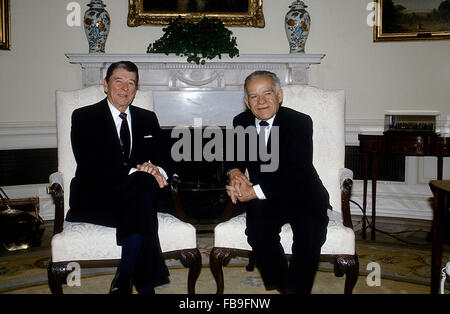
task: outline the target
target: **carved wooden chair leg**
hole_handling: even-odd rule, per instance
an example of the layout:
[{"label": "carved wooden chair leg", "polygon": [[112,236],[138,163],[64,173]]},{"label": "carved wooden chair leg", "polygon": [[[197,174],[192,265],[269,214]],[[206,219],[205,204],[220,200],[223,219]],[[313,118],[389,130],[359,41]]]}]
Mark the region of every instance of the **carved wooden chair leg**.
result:
[{"label": "carved wooden chair leg", "polygon": [[345,274],[346,276],[344,292],[346,294],[351,294],[356,283],[358,278],[359,272],[359,262],[357,256],[342,255],[344,256],[337,256],[336,258],[334,267],[335,275],[339,277],[343,276]]},{"label": "carved wooden chair leg", "polygon": [[359,272],[359,263],[358,258],[355,254],[355,256],[351,258],[349,263],[348,266],[346,274],[345,287],[344,293],[347,294],[351,294],[356,284],[358,278]]},{"label": "carved wooden chair leg", "polygon": [[200,251],[196,248],[194,249],[190,249],[182,250],[180,256],[180,261],[184,266],[189,268],[188,277],[188,294],[195,294],[195,286],[201,270],[202,264]]},{"label": "carved wooden chair leg", "polygon": [[254,256],[252,252],[249,252],[249,261],[247,267],[246,265],[246,270],[250,272],[250,271],[254,271],[255,265],[255,261]]},{"label": "carved wooden chair leg", "polygon": [[231,249],[223,248],[218,248],[214,247],[211,252],[210,257],[210,268],[213,275],[216,281],[217,289],[217,294],[223,294],[224,288],[224,282],[222,265],[227,264],[231,257]]},{"label": "carved wooden chair leg", "polygon": [[72,271],[67,269],[67,264],[69,263],[56,263],[50,262],[47,269],[48,275],[48,281],[50,290],[52,294],[63,294],[62,284],[66,283],[67,275]]}]

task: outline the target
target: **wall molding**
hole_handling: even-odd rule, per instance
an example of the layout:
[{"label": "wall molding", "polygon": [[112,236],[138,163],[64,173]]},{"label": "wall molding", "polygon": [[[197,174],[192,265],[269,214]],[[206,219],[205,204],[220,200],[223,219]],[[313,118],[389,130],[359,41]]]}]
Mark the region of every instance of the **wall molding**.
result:
[{"label": "wall molding", "polygon": [[56,148],[56,122],[0,122],[0,150],[25,149],[50,148]]}]

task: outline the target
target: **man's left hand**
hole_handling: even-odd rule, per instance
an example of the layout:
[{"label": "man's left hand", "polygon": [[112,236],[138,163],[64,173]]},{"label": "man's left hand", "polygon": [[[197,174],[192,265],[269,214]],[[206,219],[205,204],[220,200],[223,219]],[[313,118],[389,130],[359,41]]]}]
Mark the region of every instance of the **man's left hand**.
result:
[{"label": "man's left hand", "polygon": [[[234,186],[232,185],[227,185],[226,187],[228,195],[232,196],[233,195],[232,199],[235,204],[233,198],[235,198],[241,202],[246,202],[257,198],[257,196],[252,185],[247,184],[245,181],[240,178],[236,178],[236,180]],[[239,187],[239,191],[238,193],[237,186]]]},{"label": "man's left hand", "polygon": [[141,165],[139,163],[137,166],[138,171],[141,171],[146,172],[153,175],[156,180],[157,181],[160,188],[163,188],[168,185],[168,183],[164,176],[159,170],[156,166],[151,163],[147,162],[146,162]]}]

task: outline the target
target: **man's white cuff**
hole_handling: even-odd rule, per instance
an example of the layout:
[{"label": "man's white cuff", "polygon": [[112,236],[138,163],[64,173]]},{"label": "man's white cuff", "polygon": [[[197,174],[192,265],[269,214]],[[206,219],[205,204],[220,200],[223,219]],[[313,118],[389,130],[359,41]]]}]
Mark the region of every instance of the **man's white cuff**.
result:
[{"label": "man's white cuff", "polygon": [[255,185],[254,184],[253,188],[257,197],[261,200],[265,200],[266,198],[259,184]]},{"label": "man's white cuff", "polygon": [[158,169],[161,174],[163,174],[163,176],[164,176],[166,180],[168,180],[168,176],[164,169],[160,168],[162,167],[157,166]]},{"label": "man's white cuff", "polygon": [[[158,169],[161,174],[163,174],[163,176],[164,176],[166,180],[168,180],[168,176],[166,172],[161,167],[157,166]],[[129,176],[130,175],[138,170],[137,168],[131,168],[129,172]]]}]

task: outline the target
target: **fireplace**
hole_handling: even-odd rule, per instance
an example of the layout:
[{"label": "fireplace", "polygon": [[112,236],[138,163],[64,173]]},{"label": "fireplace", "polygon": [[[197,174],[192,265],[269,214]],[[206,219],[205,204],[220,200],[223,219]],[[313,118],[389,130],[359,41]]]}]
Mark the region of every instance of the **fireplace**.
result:
[{"label": "fireplace", "polygon": [[[191,151],[190,158],[186,158],[185,160],[175,161],[173,170],[176,175],[176,179],[172,182],[172,186],[176,188],[177,192],[176,198],[179,200],[179,204],[173,202],[173,195],[170,194],[170,189],[164,191],[160,210],[166,210],[172,213],[176,213],[176,206],[180,206],[185,214],[187,219],[196,226],[198,230],[209,230],[220,221],[226,207],[228,198],[225,188],[226,182],[225,150],[218,160],[207,161],[202,155],[200,160],[198,156],[194,156],[194,151]],[[171,138],[172,128],[164,126],[163,131],[170,140],[173,146],[180,138]],[[192,127],[187,128],[190,133],[191,147],[194,147],[194,132],[200,131]],[[202,141],[201,146],[202,150],[207,141]],[[224,128],[219,129],[224,131]]]},{"label": "fireplace", "polygon": [[[237,58],[230,58],[226,55],[207,62],[204,66],[187,63],[185,58],[160,54],[66,54],[70,62],[80,64],[82,69],[82,86],[102,85],[108,67],[111,63],[122,60],[130,60],[138,65],[140,76],[140,90],[153,90],[154,110],[163,129],[169,137],[174,127],[188,127],[191,133],[196,129],[215,125],[223,129],[232,124],[233,117],[245,109],[243,98],[243,82],[248,75],[257,70],[268,70],[277,74],[283,85],[308,84],[310,64],[319,64],[324,54],[281,54],[267,55],[263,54],[241,55]],[[200,230],[210,228],[218,222],[223,213],[228,197],[225,190],[226,179],[224,162],[220,160],[211,161],[190,159],[192,160],[175,162],[175,171],[178,175],[177,186],[179,199],[188,219]],[[170,210],[175,210],[168,189],[165,193],[161,207]],[[172,138],[173,143],[178,139]]]}]

